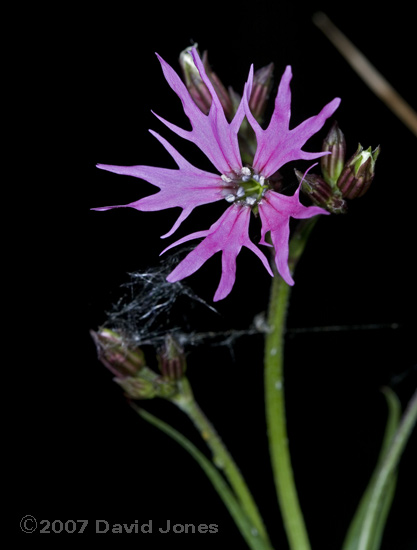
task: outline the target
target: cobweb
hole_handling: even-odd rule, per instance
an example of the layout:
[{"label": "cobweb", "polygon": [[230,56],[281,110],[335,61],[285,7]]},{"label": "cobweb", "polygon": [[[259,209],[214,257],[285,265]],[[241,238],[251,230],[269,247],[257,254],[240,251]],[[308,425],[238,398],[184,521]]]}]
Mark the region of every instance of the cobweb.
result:
[{"label": "cobweb", "polygon": [[227,346],[233,354],[233,345],[238,338],[263,332],[262,319],[259,315],[248,329],[219,331],[201,331],[195,330],[195,319],[210,314],[215,317],[221,315],[215,308],[200,297],[188,286],[181,282],[171,283],[166,280],[167,276],[180,261],[184,253],[184,249],[171,255],[162,261],[155,267],[129,273],[130,280],[122,285],[123,295],[107,314],[107,320],[103,326],[123,335],[126,344],[138,347],[148,345],[158,348],[163,343],[167,334],[174,335],[179,344],[184,347],[196,346],[209,341],[210,345]]}]

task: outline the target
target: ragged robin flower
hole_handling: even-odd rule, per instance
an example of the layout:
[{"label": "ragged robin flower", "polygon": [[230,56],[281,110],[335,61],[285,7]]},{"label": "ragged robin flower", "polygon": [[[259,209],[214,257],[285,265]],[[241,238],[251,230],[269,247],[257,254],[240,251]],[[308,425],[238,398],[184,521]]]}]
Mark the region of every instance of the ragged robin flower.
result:
[{"label": "ragged robin flower", "polygon": [[[266,256],[250,239],[248,234],[251,212],[260,216],[262,226],[260,244],[267,245],[266,237],[268,233],[275,250],[275,261],[278,272],[289,285],[294,284],[288,265],[289,235],[289,217],[303,219],[328,212],[317,206],[303,206],[299,199],[300,186],[291,197],[271,189],[270,180],[283,165],[291,161],[317,159],[328,152],[309,153],[302,150],[306,141],[319,131],[338,106],[341,99],[336,98],[325,106],[319,114],[306,120],[293,129],[289,129],[291,106],[290,82],[292,77],[291,66],[286,68],[280,83],[272,116],[267,129],[262,129],[249,107],[253,83],[253,67],[251,67],[241,100],[231,121],[227,121],[222,104],[195,48],[190,52],[195,65],[212,98],[209,114],[200,109],[175,71],[158,55],[167,82],[180,99],[193,129],[185,130],[156,115],[173,132],[198,146],[211,162],[218,173],[203,171],[193,166],[158,133],[151,131],[178,164],[178,170],[147,166],[117,166],[98,164],[99,168],[145,180],[159,188],[160,192],[125,205],[95,208],[94,210],[106,210],[122,206],[134,208],[140,211],[154,211],[178,207],[183,210],[172,228],[163,238],[171,236],[196,206],[223,200],[228,206],[224,213],[210,228],[187,235],[169,246],[165,250],[194,239],[203,239],[175,268],[166,279],[173,283],[194,274],[215,252],[222,252],[222,275],[213,301],[224,299],[231,292],[236,276],[236,259],[243,245],[257,255],[270,275],[273,275]],[[251,166],[243,165],[238,142],[238,133],[245,116],[256,136],[257,148]]]}]

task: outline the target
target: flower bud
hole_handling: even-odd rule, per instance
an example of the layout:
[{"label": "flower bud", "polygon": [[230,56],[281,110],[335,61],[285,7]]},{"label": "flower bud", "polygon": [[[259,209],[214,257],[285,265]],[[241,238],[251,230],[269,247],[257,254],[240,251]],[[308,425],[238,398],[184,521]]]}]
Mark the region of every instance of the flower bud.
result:
[{"label": "flower bud", "polygon": [[302,191],[309,196],[313,203],[329,211],[329,212],[337,214],[346,212],[347,205],[346,204],[339,189],[333,187],[320,176],[313,174],[308,174],[304,175],[302,171],[295,170],[296,177],[302,186]]},{"label": "flower bud", "polygon": [[186,369],[186,361],[184,351],[172,334],[166,334],[165,341],[163,346],[160,350],[158,356],[159,368],[163,375],[163,377],[172,380],[178,380],[183,377]]},{"label": "flower bud", "polygon": [[[143,352],[138,348],[130,348],[124,340],[122,336],[108,329],[103,328],[97,332],[91,331],[91,335],[97,347],[98,355],[99,360],[115,375],[114,381],[123,388],[127,396],[132,399],[150,399],[156,397],[171,399],[178,391],[176,380],[168,377],[164,378],[146,366]],[[175,373],[175,366],[170,367]],[[176,367],[178,371],[180,367]]]},{"label": "flower bud", "polygon": [[102,328],[97,332],[89,331],[96,345],[99,360],[118,378],[123,378],[127,376],[135,376],[145,365],[145,360],[143,352],[139,348],[129,349],[122,336],[108,329]]},{"label": "flower bud", "polygon": [[366,150],[359,144],[358,149],[346,164],[337,182],[337,186],[340,190],[343,197],[350,199],[356,198],[365,194],[369,187],[374,177],[375,167],[375,163],[380,151],[379,145],[373,152],[370,147]]},{"label": "flower bud", "polygon": [[321,157],[321,169],[324,180],[332,187],[336,187],[338,179],[343,169],[344,165],[346,150],[346,143],[344,135],[335,121],[323,142],[322,151],[328,151],[332,153]]},{"label": "flower bud", "polygon": [[203,113],[208,114],[210,109],[212,100],[211,95],[207,87],[204,83],[197,68],[194,63],[190,50],[192,48],[188,48],[182,52],[181,52],[179,60],[183,73],[185,84],[195,103]]},{"label": "flower bud", "polygon": [[[179,62],[183,73],[185,84],[195,103],[203,113],[208,114],[212,101],[211,95],[207,87],[204,83],[198,70],[194,62],[191,51],[194,46],[182,51],[179,58]],[[206,73],[212,84],[216,92],[223,107],[226,117],[230,120],[232,119],[234,112],[231,99],[225,87],[215,73],[212,71],[208,61],[207,51],[203,52],[202,60]]]},{"label": "flower bud", "polygon": [[258,70],[254,73],[253,84],[249,105],[251,112],[258,122],[261,123],[263,119],[263,115],[265,111],[270,92],[273,82],[273,78],[274,64],[271,62],[270,64]]}]

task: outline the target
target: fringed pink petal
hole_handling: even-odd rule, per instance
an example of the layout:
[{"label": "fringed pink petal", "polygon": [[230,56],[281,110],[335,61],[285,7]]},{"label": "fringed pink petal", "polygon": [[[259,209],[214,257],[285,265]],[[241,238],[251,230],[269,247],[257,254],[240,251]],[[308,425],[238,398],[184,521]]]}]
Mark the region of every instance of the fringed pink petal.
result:
[{"label": "fringed pink petal", "polygon": [[233,121],[229,123],[226,118],[220,101],[210,81],[205,72],[203,65],[195,48],[191,52],[195,63],[203,81],[209,90],[212,97],[212,104],[208,115],[204,114],[197,106],[177,73],[157,54],[167,82],[180,99],[183,105],[184,111],[192,126],[192,130],[185,130],[156,115],[163,123],[179,136],[196,144],[223,175],[234,171],[238,173],[242,166],[238,143],[237,133],[245,115],[243,104],[238,108]]},{"label": "fringed pink petal", "polygon": [[197,206],[218,201],[224,198],[223,188],[224,184],[220,176],[199,169],[193,166],[181,155],[163,138],[155,132],[151,132],[161,143],[170,154],[178,165],[179,169],[170,169],[146,166],[116,166],[99,164],[97,167],[114,173],[131,176],[142,179],[159,188],[160,192],[148,196],[128,204],[111,206],[99,207],[92,209],[100,211],[108,210],[113,208],[128,207],[134,208],[140,211],[157,211],[177,207],[181,208],[182,212],[172,228],[164,237],[170,236]]},{"label": "fringed pink petal", "polygon": [[291,67],[288,66],[285,71],[281,80],[275,102],[275,108],[268,126],[264,131],[249,110],[250,90],[246,87],[243,99],[246,115],[250,124],[254,131],[257,139],[257,149],[254,159],[253,168],[267,178],[281,168],[284,164],[298,159],[309,160],[318,158],[326,154],[322,152],[314,153],[305,152],[301,149],[308,139],[321,129],[325,122],[334,112],[340,104],[340,99],[336,98],[324,107],[319,114],[308,119],[292,130],[289,129],[291,110],[291,100],[290,83],[292,76]]},{"label": "fringed pink petal", "polygon": [[275,261],[277,269],[282,278],[290,285],[294,284],[288,265],[289,245],[289,228],[290,218],[303,219],[309,218],[319,214],[330,214],[325,210],[316,206],[311,206],[307,207],[301,204],[299,200],[300,185],[293,196],[285,196],[273,191],[268,191],[259,205],[259,212],[262,224],[260,244],[266,244],[265,237],[269,231],[275,251]]},{"label": "fringed pink petal", "polygon": [[250,218],[250,208],[232,204],[209,230],[194,233],[183,238],[171,245],[164,251],[192,239],[205,237],[201,243],[181,261],[167,278],[168,282],[175,282],[181,280],[197,271],[208,259],[218,252],[222,251],[222,273],[219,285],[214,296],[214,301],[224,299],[231,291],[235,281],[236,273],[236,259],[242,247],[246,247],[253,251],[260,259],[272,277],[272,272],[265,256],[250,240],[248,234],[248,229]]}]

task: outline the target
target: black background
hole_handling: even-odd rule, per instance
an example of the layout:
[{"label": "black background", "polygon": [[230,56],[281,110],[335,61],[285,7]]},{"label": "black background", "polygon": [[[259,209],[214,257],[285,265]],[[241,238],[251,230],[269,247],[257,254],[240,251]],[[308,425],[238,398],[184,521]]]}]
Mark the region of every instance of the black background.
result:
[{"label": "black background", "polygon": [[[20,396],[13,408],[19,425],[13,439],[17,523],[27,513],[39,519],[89,519],[92,540],[145,548],[165,548],[175,543],[185,548],[245,546],[226,509],[194,461],[172,441],[136,416],[100,362],[88,333],[106,320],[106,312],[120,296],[120,285],[129,280],[127,273],[156,266],[165,243],[158,238],[174,224],[176,212],[140,213],[129,208],[97,214],[90,207],[131,202],[153,191],[147,183],[97,170],[96,163],[173,166],[168,154],[148,132],[149,127],[161,133],[197,166],[207,161],[189,144],[180,141],[152,115],[151,110],[180,125],[186,125],[180,102],[164,80],[155,52],[177,69],[178,52],[195,42],[208,51],[211,64],[224,83],[241,92],[251,62],[257,68],[275,62],[275,90],[286,64],[292,64],[292,126],[317,112],[336,95],[343,99],[335,117],[346,136],[349,156],[360,142],[364,147],[382,145],[374,182],[365,197],[351,203],[348,214],[320,219],[296,274],[288,320],[289,332],[286,347],[286,388],[289,435],[297,484],[313,548],[340,548],[347,525],[374,465],[384,429],[386,410],[380,387],[389,384],[406,404],[413,391],[415,286],[415,136],[371,92],[311,21],[314,11],[323,9],[412,105],[415,98],[414,70],[415,46],[412,16],[398,7],[394,12],[367,6],[340,6],[311,3],[307,9],[294,4],[260,1],[232,10],[224,3],[113,7],[68,14],[73,22],[63,45],[64,79],[47,86],[47,102],[64,133],[58,140],[60,169],[54,174],[53,223],[38,222],[36,238],[28,223],[26,248],[36,275],[25,281],[24,321],[27,345],[16,350],[24,365],[14,382]],[[276,549],[286,547],[267,456],[262,393],[262,338],[257,336],[237,341],[233,357],[227,349],[207,346],[189,352],[188,372],[197,398],[237,460],[258,501]],[[245,329],[267,305],[269,280],[259,262],[245,249],[238,258],[237,280],[231,296],[216,305],[219,316],[200,306],[185,314],[202,330]],[[414,437],[402,458],[397,490],[382,549],[410,550],[417,536],[411,501],[416,489],[412,464],[416,457]],[[157,527],[169,519],[174,523],[218,523],[217,535],[93,535],[95,519],[116,523],[153,521]],[[221,273],[217,256],[185,283],[210,303]],[[170,422],[204,449],[189,422],[168,403],[152,401],[144,406]],[[180,230],[179,236],[208,227],[216,218],[216,206],[197,209]],[[295,333],[308,327],[380,324],[380,329]],[[329,124],[304,148],[317,151]],[[40,542],[57,546],[65,535],[44,535]],[[32,544],[34,535],[21,534],[21,543]],[[47,43],[50,59],[54,50],[52,41]],[[67,16],[56,16],[66,27]],[[80,534],[77,543],[88,540]]]}]

